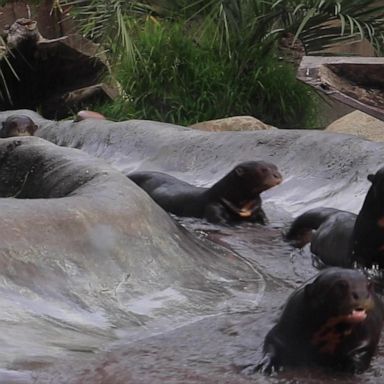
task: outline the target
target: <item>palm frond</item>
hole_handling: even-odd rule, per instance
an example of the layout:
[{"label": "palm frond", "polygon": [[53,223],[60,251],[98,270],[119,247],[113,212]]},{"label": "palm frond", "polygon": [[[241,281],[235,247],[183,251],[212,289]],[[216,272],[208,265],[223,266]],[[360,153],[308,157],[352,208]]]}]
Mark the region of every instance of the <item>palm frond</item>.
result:
[{"label": "palm frond", "polygon": [[[271,31],[285,30],[291,32],[302,41],[308,54],[321,51],[320,42],[324,45],[324,49],[344,42],[367,39],[379,50],[383,44],[384,26],[384,7],[374,0],[205,0],[151,0],[135,1],[111,0],[107,2],[100,0],[61,0],[62,5],[73,6],[85,34],[95,39],[101,40],[107,35],[133,57],[133,49],[129,31],[126,26],[127,16],[138,15],[155,15],[160,18],[177,19],[184,19],[187,23],[192,22],[200,25],[199,32],[202,37],[210,32],[213,43],[220,42],[221,47],[227,50],[230,57],[241,46],[249,45],[254,46],[265,40],[267,36],[271,40]],[[274,33],[276,39],[279,33]],[[313,35],[316,29],[317,36]]]},{"label": "palm frond", "polygon": [[94,40],[104,43],[112,41],[133,60],[134,56],[134,50],[127,23],[127,16],[134,15],[146,15],[152,13],[152,8],[147,3],[135,1],[111,0],[107,1],[91,0],[61,0],[60,2],[62,7],[70,7],[73,11],[73,17],[77,20],[82,34]]},{"label": "palm frond", "polygon": [[319,40],[324,44],[323,48],[334,47],[343,42],[355,41],[366,39],[376,47],[381,46],[380,37],[384,31],[384,21],[382,18],[384,11],[384,6],[373,0],[318,0],[304,1],[298,6],[292,6],[295,2],[287,0],[283,1],[279,0],[275,5],[281,12],[281,17],[284,27],[295,33],[296,38],[300,38],[306,48],[307,54],[312,54],[319,51]]}]

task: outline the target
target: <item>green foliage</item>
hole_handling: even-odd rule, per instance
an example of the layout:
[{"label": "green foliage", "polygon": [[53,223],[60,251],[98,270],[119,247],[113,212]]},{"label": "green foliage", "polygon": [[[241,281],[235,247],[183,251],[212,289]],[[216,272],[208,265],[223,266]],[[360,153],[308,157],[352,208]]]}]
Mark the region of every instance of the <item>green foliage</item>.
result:
[{"label": "green foliage", "polygon": [[130,0],[59,0],[62,5],[71,5],[75,16],[80,22],[82,32],[88,36],[107,43],[114,41],[133,56],[133,47],[131,43],[129,31],[125,28],[125,17],[135,15],[149,15],[173,20],[181,19],[200,24],[199,35],[210,34],[210,38],[230,55],[238,49],[239,42],[251,48],[273,35],[278,38],[278,32],[285,31],[291,32],[303,41],[307,54],[319,54],[324,50],[346,41],[367,39],[372,42],[380,55],[383,46],[384,24],[384,5],[376,0],[190,0],[148,0],[144,1]]},{"label": "green foliage", "polygon": [[[250,114],[281,127],[301,127],[314,124],[315,107],[318,103],[314,93],[296,80],[293,68],[277,59],[276,44],[282,33],[290,32],[303,42],[306,54],[321,54],[338,44],[366,38],[372,42],[377,53],[381,54],[384,32],[384,7],[374,0],[157,0],[129,1],[117,0],[59,0],[65,4],[73,4],[85,33],[108,46],[118,65],[113,69],[126,94],[114,104],[104,108],[103,112],[118,119],[131,117],[153,119],[184,124],[232,115]],[[132,27],[131,18],[133,14],[137,20],[146,20],[144,28],[139,22]]]},{"label": "green foliage", "polygon": [[126,55],[130,55],[131,61],[134,55],[131,37],[127,29],[126,18],[133,15],[138,16],[145,14],[147,15],[151,13],[151,9],[149,5],[143,2],[132,0],[60,0],[60,5],[69,7],[72,11],[73,15],[78,22],[81,33],[89,38],[102,43],[107,46],[114,44],[119,47],[119,50],[124,50]]},{"label": "green foliage", "polygon": [[137,25],[133,34],[138,54],[135,66],[129,58],[122,56],[120,64],[116,68],[115,75],[125,93],[125,97],[109,106],[103,106],[100,111],[118,120],[129,118],[151,119],[186,125],[201,121],[237,115],[253,115],[267,122],[283,127],[300,127],[307,126],[310,119],[312,123],[315,110],[314,93],[295,79],[295,71],[290,65],[279,60],[271,54],[265,55],[263,49],[237,52],[246,53],[244,57],[238,53],[230,57],[208,38],[197,41],[190,36],[195,36],[193,26],[185,23],[167,22],[158,23],[148,20],[143,28]]},{"label": "green foliage", "polygon": [[284,29],[291,31],[302,41],[306,49],[306,54],[315,55],[323,54],[325,50],[339,46],[343,43],[354,41],[359,41],[366,39],[372,43],[380,56],[383,47],[384,21],[384,5],[382,2],[373,0],[307,0],[303,1],[291,0],[276,0],[273,6],[279,15],[280,23]]}]

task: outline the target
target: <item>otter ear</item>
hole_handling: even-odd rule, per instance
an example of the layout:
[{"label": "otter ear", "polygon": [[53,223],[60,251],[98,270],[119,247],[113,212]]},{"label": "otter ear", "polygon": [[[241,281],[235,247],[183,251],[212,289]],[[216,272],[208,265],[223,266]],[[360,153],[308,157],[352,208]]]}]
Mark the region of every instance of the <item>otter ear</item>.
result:
[{"label": "otter ear", "polygon": [[374,174],[369,174],[367,177],[368,181],[370,181],[372,184],[374,180]]},{"label": "otter ear", "polygon": [[241,177],[242,176],[245,174],[245,171],[243,167],[241,166],[237,166],[235,169],[235,173],[239,176]]},{"label": "otter ear", "polygon": [[305,285],[304,289],[304,293],[306,297],[311,297],[313,294],[314,286],[313,288],[313,283]]}]

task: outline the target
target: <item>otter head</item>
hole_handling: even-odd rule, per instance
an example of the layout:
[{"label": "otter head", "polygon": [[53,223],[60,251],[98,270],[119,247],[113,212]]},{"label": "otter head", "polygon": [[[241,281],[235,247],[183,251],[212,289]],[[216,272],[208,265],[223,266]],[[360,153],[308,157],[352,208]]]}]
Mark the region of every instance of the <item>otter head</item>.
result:
[{"label": "otter head", "polygon": [[340,345],[354,332],[355,326],[364,322],[367,318],[369,313],[374,307],[373,289],[372,285],[366,277],[361,271],[336,268],[330,268],[319,274],[313,283],[305,287],[305,303],[308,307],[309,312],[308,315],[312,322],[312,326],[310,342],[317,352],[322,355],[335,356],[336,358]]},{"label": "otter head", "polygon": [[316,313],[316,317],[322,321],[333,319],[334,322],[351,324],[358,323],[365,320],[369,312],[374,307],[372,284],[364,274],[358,270],[347,269],[332,267],[334,268],[328,268],[319,274],[317,278],[310,284],[305,287],[305,295],[306,301],[311,309]]},{"label": "otter head", "polygon": [[2,123],[2,127],[0,130],[0,138],[3,138],[19,136],[33,136],[38,127],[32,120],[31,118],[25,115],[11,115]]},{"label": "otter head", "polygon": [[250,161],[241,163],[234,168],[232,172],[235,176],[237,185],[237,188],[241,188],[245,192],[250,195],[258,194],[281,183],[282,181],[282,176],[275,164],[270,163],[263,161]]},{"label": "otter head", "polygon": [[384,214],[384,167],[380,169],[374,174],[369,174],[367,177],[368,181],[370,181],[371,185],[367,194],[367,198],[369,196],[370,200],[374,201],[377,208],[378,208],[380,207]]},{"label": "otter head", "polygon": [[239,164],[228,174],[211,188],[211,192],[218,196],[224,205],[232,212],[243,218],[251,217],[256,210],[260,209],[261,205],[260,193],[282,182],[282,177],[278,169],[274,164],[262,161],[247,161]]}]

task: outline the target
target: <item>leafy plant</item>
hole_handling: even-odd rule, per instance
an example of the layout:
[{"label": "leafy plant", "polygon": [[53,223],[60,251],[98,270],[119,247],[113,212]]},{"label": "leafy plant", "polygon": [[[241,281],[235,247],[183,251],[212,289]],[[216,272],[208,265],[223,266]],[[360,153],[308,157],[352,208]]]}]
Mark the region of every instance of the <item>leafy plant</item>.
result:
[{"label": "leafy plant", "polygon": [[213,0],[158,0],[136,1],[111,0],[107,2],[103,0],[59,0],[64,4],[73,6],[80,21],[84,32],[99,39],[108,37],[109,41],[121,42],[120,47],[132,52],[132,47],[129,37],[129,32],[125,27],[124,18],[131,14],[150,15],[163,18],[181,19],[200,24],[199,34],[212,33],[211,40],[220,41],[221,47],[231,54],[238,48],[238,43],[242,41],[249,47],[257,45],[266,38],[279,32],[290,31],[303,41],[307,54],[317,54],[346,40],[366,38],[373,43],[379,53],[383,43],[384,21],[383,15],[384,7],[381,3],[374,0]]},{"label": "leafy plant", "polygon": [[295,34],[296,38],[300,38],[306,49],[306,53],[312,55],[324,54],[324,51],[341,45],[347,42],[359,41],[366,39],[372,43],[376,50],[377,54],[381,54],[383,44],[384,22],[384,3],[371,0],[317,0],[295,1],[283,0],[274,2],[273,7],[278,11],[282,26]]},{"label": "leafy plant", "polygon": [[278,60],[277,42],[288,32],[301,41],[307,54],[322,54],[341,43],[364,39],[371,41],[379,55],[383,47],[384,17],[384,6],[374,0],[157,0],[55,0],[64,9],[76,17],[84,34],[98,42],[108,49],[113,61],[112,71],[121,84],[123,92],[122,97],[112,105],[108,106],[115,118],[148,118],[184,124],[237,114],[251,114],[279,126],[295,127],[307,124],[308,120],[312,120],[316,103],[312,103],[315,94],[296,81],[294,68]]},{"label": "leafy plant", "polygon": [[189,36],[194,35],[193,26],[175,22],[155,22],[148,20],[142,28],[141,23],[136,23],[133,34],[135,45],[139,53],[136,65],[122,56],[120,64],[115,69],[115,74],[124,91],[126,97],[99,111],[118,119],[136,118],[158,120],[185,125],[189,125],[196,122],[236,115],[253,115],[267,122],[286,127],[301,127],[313,119],[315,104],[310,102],[316,97],[306,86],[296,81],[294,68],[271,55],[266,55],[263,49],[249,51],[247,59],[254,64],[244,66],[242,58],[237,53],[230,57],[223,51],[218,43],[214,44],[207,38],[196,41]]},{"label": "leafy plant", "polygon": [[134,50],[132,44],[131,38],[126,21],[127,17],[134,15],[147,15],[151,13],[151,7],[147,4],[143,2],[124,0],[110,0],[106,1],[94,0],[60,0],[60,5],[70,10],[79,23],[81,32],[89,38],[102,43],[106,46],[112,46],[116,47],[116,52],[124,51],[125,54],[130,56],[131,61],[134,59]]}]

